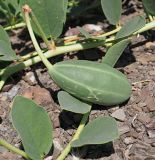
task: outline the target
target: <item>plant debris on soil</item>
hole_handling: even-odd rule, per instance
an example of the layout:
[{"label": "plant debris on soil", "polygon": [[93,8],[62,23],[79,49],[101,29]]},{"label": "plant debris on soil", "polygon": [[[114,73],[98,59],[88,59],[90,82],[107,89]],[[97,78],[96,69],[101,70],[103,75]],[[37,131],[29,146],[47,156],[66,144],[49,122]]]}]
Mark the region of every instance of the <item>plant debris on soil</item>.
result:
[{"label": "plant debris on soil", "polygon": [[[94,105],[89,118],[90,121],[100,116],[106,116],[108,115],[113,117],[117,120],[120,137],[112,143],[110,143],[103,145],[97,145],[87,146],[77,149],[72,150],[71,154],[65,159],[72,160],[77,158],[82,159],[120,160],[155,160],[155,30],[152,30],[147,33],[134,37],[131,44],[124,52],[116,66],[118,69],[124,73],[132,84],[133,90],[130,100],[121,105],[109,108],[102,106]],[[53,122],[54,130],[54,149],[49,153],[50,159],[56,159],[56,158],[70,140],[81,120],[81,115],[72,113],[65,111],[61,111],[60,107],[57,101],[57,93],[60,89],[51,79],[42,63],[39,64],[13,75],[0,93],[0,137],[17,147],[23,148],[22,147],[20,138],[12,125],[10,117],[10,107],[13,100],[16,95],[22,95],[33,100],[38,104],[44,107]],[[26,49],[28,50],[32,50],[32,45],[25,34],[26,30],[20,29],[16,31],[11,32],[11,40],[16,52],[18,53]],[[77,59],[100,60],[101,56],[99,52],[100,48],[98,49],[88,49],[90,50],[80,52],[74,55],[70,54],[63,56],[59,56],[52,59],[52,63],[57,61],[76,58]],[[130,1],[123,5],[122,23],[133,17],[142,13],[142,7],[140,1]],[[16,155],[4,148],[0,146],[0,160],[23,160],[21,156]],[[102,28],[107,31],[109,27],[105,20],[97,23],[103,26]]]}]

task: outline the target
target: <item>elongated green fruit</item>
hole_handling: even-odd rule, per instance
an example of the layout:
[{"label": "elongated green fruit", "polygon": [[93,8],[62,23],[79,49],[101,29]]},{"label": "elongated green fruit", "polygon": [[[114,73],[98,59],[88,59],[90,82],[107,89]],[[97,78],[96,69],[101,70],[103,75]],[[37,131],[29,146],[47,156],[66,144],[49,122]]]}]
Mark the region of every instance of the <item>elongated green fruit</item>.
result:
[{"label": "elongated green fruit", "polygon": [[88,102],[98,104],[107,105],[106,106],[119,104],[123,102],[129,98],[131,94],[131,85],[123,74],[117,70],[107,65],[102,63],[98,63],[84,60],[70,60],[68,61],[60,62],[54,65],[49,71],[49,73],[53,79],[60,87],[68,92],[74,96]]}]

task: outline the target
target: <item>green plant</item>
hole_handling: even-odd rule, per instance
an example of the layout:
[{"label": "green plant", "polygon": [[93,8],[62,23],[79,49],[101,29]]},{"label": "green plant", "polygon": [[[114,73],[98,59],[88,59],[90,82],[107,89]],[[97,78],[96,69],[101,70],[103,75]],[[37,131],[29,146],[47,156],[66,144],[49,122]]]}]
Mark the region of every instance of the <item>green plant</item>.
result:
[{"label": "green plant", "polygon": [[[131,93],[131,85],[123,74],[117,70],[113,68],[120,57],[124,50],[131,41],[132,36],[137,35],[143,32],[151,29],[155,27],[154,14],[154,8],[155,2],[150,0],[151,6],[148,1],[143,1],[145,12],[148,18],[144,19],[144,15],[137,16],[130,20],[124,25],[120,27],[120,19],[122,6],[122,2],[119,0],[108,0],[110,1],[101,0],[102,9],[106,17],[110,24],[114,25],[116,29],[101,35],[94,36],[90,34],[81,27],[78,28],[81,34],[76,36],[75,37],[75,41],[66,44],[65,39],[69,40],[74,37],[60,38],[66,18],[68,2],[67,0],[58,0],[57,2],[53,0],[20,0],[14,8],[20,7],[19,11],[17,8],[18,14],[23,15],[25,22],[16,25],[12,28],[20,27],[26,24],[33,43],[36,50],[33,54],[28,54],[25,56],[16,56],[15,52],[12,50],[6,30],[10,29],[12,26],[5,28],[0,27],[0,62],[9,62],[12,64],[0,69],[0,88],[1,90],[6,80],[14,73],[24,69],[41,61],[44,63],[47,68],[49,73],[53,79],[61,88],[65,90],[58,93],[58,98],[61,108],[65,110],[81,114],[83,114],[83,117],[79,126],[75,134],[70,142],[61,154],[57,159],[60,160],[65,159],[72,147],[80,147],[84,145],[95,144],[103,144],[118,138],[118,131],[116,121],[110,117],[99,117],[93,121],[87,124],[89,114],[93,103],[110,106],[122,103],[130,97]],[[22,151],[12,146],[3,140],[0,140],[0,144],[6,147],[10,150],[21,155],[27,159],[38,160],[42,160],[47,154],[52,146],[52,125],[46,112],[32,101],[20,96],[17,96],[14,101],[12,106],[11,115],[13,124],[20,136],[21,137],[25,152]],[[69,52],[92,48],[102,46],[107,47],[107,53],[102,59],[101,63],[82,60],[73,60],[62,62],[53,65],[46,59],[52,57]],[[34,32],[43,39],[48,49],[41,49],[35,36]],[[4,5],[8,5],[8,1],[4,1]],[[97,137],[92,140],[91,136]],[[12,1],[9,2],[13,5]],[[69,5],[71,6],[72,0]],[[50,9],[54,6],[53,10]],[[108,12],[112,10],[114,12]]]}]

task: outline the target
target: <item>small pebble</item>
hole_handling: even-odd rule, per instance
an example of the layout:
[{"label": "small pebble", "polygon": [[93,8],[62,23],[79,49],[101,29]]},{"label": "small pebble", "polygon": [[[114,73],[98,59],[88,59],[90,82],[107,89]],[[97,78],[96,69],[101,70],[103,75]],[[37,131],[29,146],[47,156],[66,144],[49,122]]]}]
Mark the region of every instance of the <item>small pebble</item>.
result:
[{"label": "small pebble", "polygon": [[134,139],[131,137],[126,137],[124,140],[124,142],[126,145],[133,144],[134,143]]},{"label": "small pebble", "polygon": [[117,110],[111,114],[111,116],[121,121],[125,121],[126,117],[126,116],[123,109],[119,109]]}]

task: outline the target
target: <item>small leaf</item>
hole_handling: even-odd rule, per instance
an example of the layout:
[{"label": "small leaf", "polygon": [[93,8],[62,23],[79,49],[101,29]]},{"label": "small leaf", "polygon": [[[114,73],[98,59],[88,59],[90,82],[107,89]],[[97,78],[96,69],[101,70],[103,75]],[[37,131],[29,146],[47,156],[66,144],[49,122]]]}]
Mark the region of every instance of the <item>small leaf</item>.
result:
[{"label": "small leaf", "polygon": [[[26,4],[28,4],[32,9],[37,19],[46,35],[48,37],[53,36],[51,37],[57,38],[62,32],[63,26],[66,19],[66,10],[67,12],[66,6],[68,1],[66,0],[56,0],[58,1],[52,0],[20,0],[20,5],[22,6]],[[35,25],[33,25],[35,32],[39,33],[38,32],[36,28]]]},{"label": "small leaf", "polygon": [[60,91],[58,94],[58,98],[60,105],[60,106],[62,109],[76,113],[79,113],[84,114],[90,111],[91,109],[91,105],[87,105],[89,104],[83,102],[72,96],[68,93],[64,91]]},{"label": "small leaf", "polygon": [[155,0],[142,0],[142,2],[144,6],[144,7],[148,13],[152,14],[150,15],[155,15]]},{"label": "small leaf", "polygon": [[71,145],[73,146],[71,147],[80,147],[86,145],[103,144],[107,143],[114,140],[118,138],[119,134],[118,133],[117,124],[114,118],[110,117],[98,117],[98,118],[91,122],[87,124],[77,140],[73,141]]},{"label": "small leaf", "polygon": [[7,33],[1,25],[0,26],[0,40],[5,41],[8,45],[12,46],[11,45],[8,34]]},{"label": "small leaf", "polygon": [[44,109],[40,107],[31,100],[28,99],[20,96],[17,96],[14,101],[12,106],[11,115],[13,124],[20,136],[26,153],[34,160],[42,160],[45,155],[49,152],[52,145],[52,125],[50,120],[47,114]]},{"label": "small leaf", "polygon": [[120,0],[101,0],[102,9],[106,17],[110,23],[111,24],[116,25],[118,23],[121,16],[122,8],[122,1]]},{"label": "small leaf", "polygon": [[123,40],[115,44],[111,47],[109,48],[106,54],[103,58],[102,63],[105,63],[113,67],[115,66],[113,65],[115,65],[117,61],[120,57],[122,54],[124,50],[130,42],[130,40],[126,39],[124,40]]},{"label": "small leaf", "polygon": [[77,27],[80,32],[84,37],[88,39],[91,38],[91,35],[85,30],[81,27]]},{"label": "small leaf", "polygon": [[[12,11],[14,15],[16,15],[20,12],[20,8],[18,2],[18,0],[5,0],[5,2],[8,6],[9,9],[10,7],[10,11]],[[12,8],[13,6],[13,10]]]},{"label": "small leaf", "polygon": [[13,51],[11,47],[6,41],[0,40],[0,60],[6,61],[10,61],[18,59],[18,57],[17,57],[15,52]]},{"label": "small leaf", "polygon": [[121,29],[116,35],[116,39],[117,39],[121,38],[126,37],[137,31],[142,28],[145,24],[145,19],[141,16],[137,16],[133,18],[126,23],[125,24]]}]

